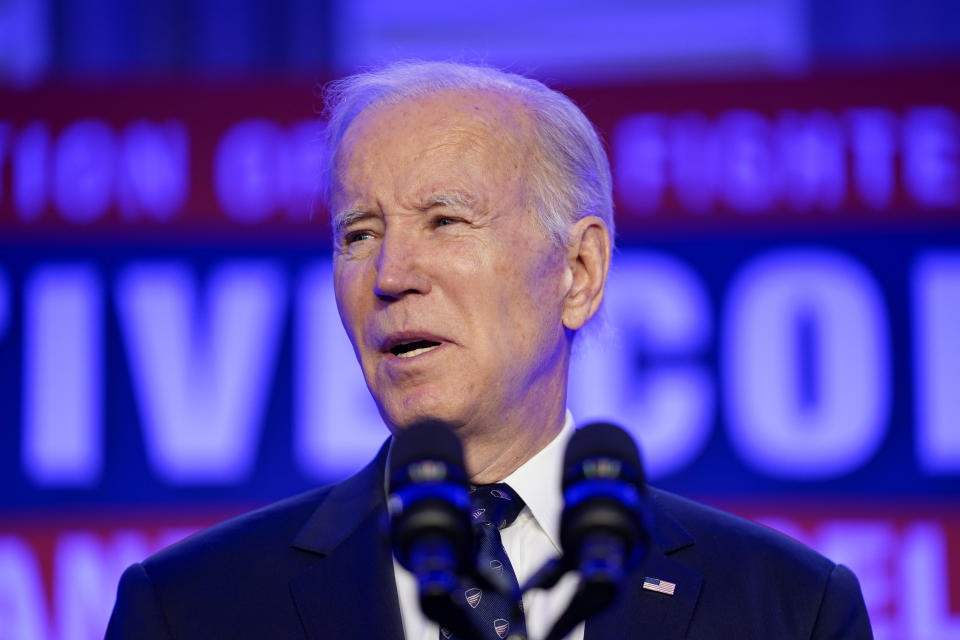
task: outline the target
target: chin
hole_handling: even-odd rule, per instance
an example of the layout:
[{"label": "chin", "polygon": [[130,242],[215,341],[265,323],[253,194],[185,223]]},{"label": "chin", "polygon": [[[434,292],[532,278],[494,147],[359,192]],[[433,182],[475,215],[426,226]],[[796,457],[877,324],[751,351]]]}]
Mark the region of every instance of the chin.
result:
[{"label": "chin", "polygon": [[445,402],[434,396],[417,394],[398,399],[394,402],[392,407],[388,406],[384,412],[386,420],[392,429],[403,429],[421,421],[430,420],[446,423],[453,428],[465,422],[463,415],[463,406],[451,406],[450,402]]}]

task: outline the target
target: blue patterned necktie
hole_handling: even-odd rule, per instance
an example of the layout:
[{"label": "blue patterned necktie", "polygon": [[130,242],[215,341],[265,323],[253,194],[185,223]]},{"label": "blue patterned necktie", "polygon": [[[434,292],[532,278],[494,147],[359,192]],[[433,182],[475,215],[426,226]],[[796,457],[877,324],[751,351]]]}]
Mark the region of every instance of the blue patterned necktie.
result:
[{"label": "blue patterned necktie", "polygon": [[[472,523],[477,534],[477,562],[480,567],[515,593],[519,592],[518,580],[502,544],[500,530],[510,525],[525,506],[522,500],[507,484],[499,483],[473,487],[470,494]],[[466,584],[462,594],[462,601],[475,625],[485,640],[500,640],[512,637],[526,638],[526,630],[522,610],[522,602],[517,603],[499,593]],[[441,627],[440,634],[441,640],[455,639],[454,635]]]}]

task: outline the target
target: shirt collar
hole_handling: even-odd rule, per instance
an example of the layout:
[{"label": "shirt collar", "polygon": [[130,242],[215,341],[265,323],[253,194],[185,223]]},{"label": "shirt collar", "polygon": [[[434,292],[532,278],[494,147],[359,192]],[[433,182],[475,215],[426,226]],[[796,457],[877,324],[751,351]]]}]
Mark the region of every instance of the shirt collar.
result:
[{"label": "shirt collar", "polygon": [[575,429],[572,413],[567,409],[563,427],[554,439],[538,453],[502,481],[508,484],[524,500],[533,518],[546,534],[557,551],[560,551],[560,523],[563,506],[563,499],[561,485],[564,458],[566,446]]}]

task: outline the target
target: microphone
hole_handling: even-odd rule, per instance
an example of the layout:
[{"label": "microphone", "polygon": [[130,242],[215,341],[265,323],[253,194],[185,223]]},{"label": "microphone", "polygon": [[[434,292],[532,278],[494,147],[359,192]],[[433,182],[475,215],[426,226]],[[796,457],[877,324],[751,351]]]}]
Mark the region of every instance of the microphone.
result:
[{"label": "microphone", "polygon": [[560,640],[580,622],[606,608],[616,597],[626,574],[642,562],[649,544],[649,515],[646,499],[645,479],[637,446],[632,437],[620,427],[606,423],[594,423],[576,430],[566,449],[562,484],[565,506],[562,514],[560,535],[563,558],[558,562],[546,565],[536,578],[544,586],[552,586],[568,570],[580,571],[581,583],[568,608],[555,623],[545,640]]},{"label": "microphone", "polygon": [[437,421],[423,421],[404,429],[394,436],[390,457],[388,506],[390,517],[391,542],[394,554],[399,563],[417,578],[421,608],[425,615],[461,638],[472,639],[480,637],[473,624],[453,598],[460,576],[471,572],[473,563],[473,536],[469,514],[470,504],[461,443],[455,434],[444,424]]}]

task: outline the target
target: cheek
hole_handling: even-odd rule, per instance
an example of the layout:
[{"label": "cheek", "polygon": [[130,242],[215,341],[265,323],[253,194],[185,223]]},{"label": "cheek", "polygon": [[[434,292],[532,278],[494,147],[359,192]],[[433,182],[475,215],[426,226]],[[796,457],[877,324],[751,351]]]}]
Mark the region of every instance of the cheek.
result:
[{"label": "cheek", "polygon": [[556,248],[542,237],[527,243],[525,255],[530,257],[521,265],[516,265],[516,273],[523,279],[521,284],[526,287],[531,303],[539,308],[540,312],[555,316],[559,310],[565,291],[563,285],[568,271],[564,252]]},{"label": "cheek", "polygon": [[548,254],[537,259],[509,265],[498,274],[503,284],[505,311],[514,332],[524,340],[541,339],[546,335],[553,335],[560,324],[563,296],[563,262]]},{"label": "cheek", "polygon": [[361,290],[358,271],[352,266],[339,266],[334,268],[334,292],[337,308],[342,322],[352,341],[358,328],[356,324],[358,317],[362,315],[362,311],[360,307],[362,303]]},{"label": "cheek", "polygon": [[343,269],[335,266],[333,276],[333,286],[336,305],[341,317],[345,322],[348,316],[347,310],[349,295],[346,288],[346,282],[344,278]]}]

